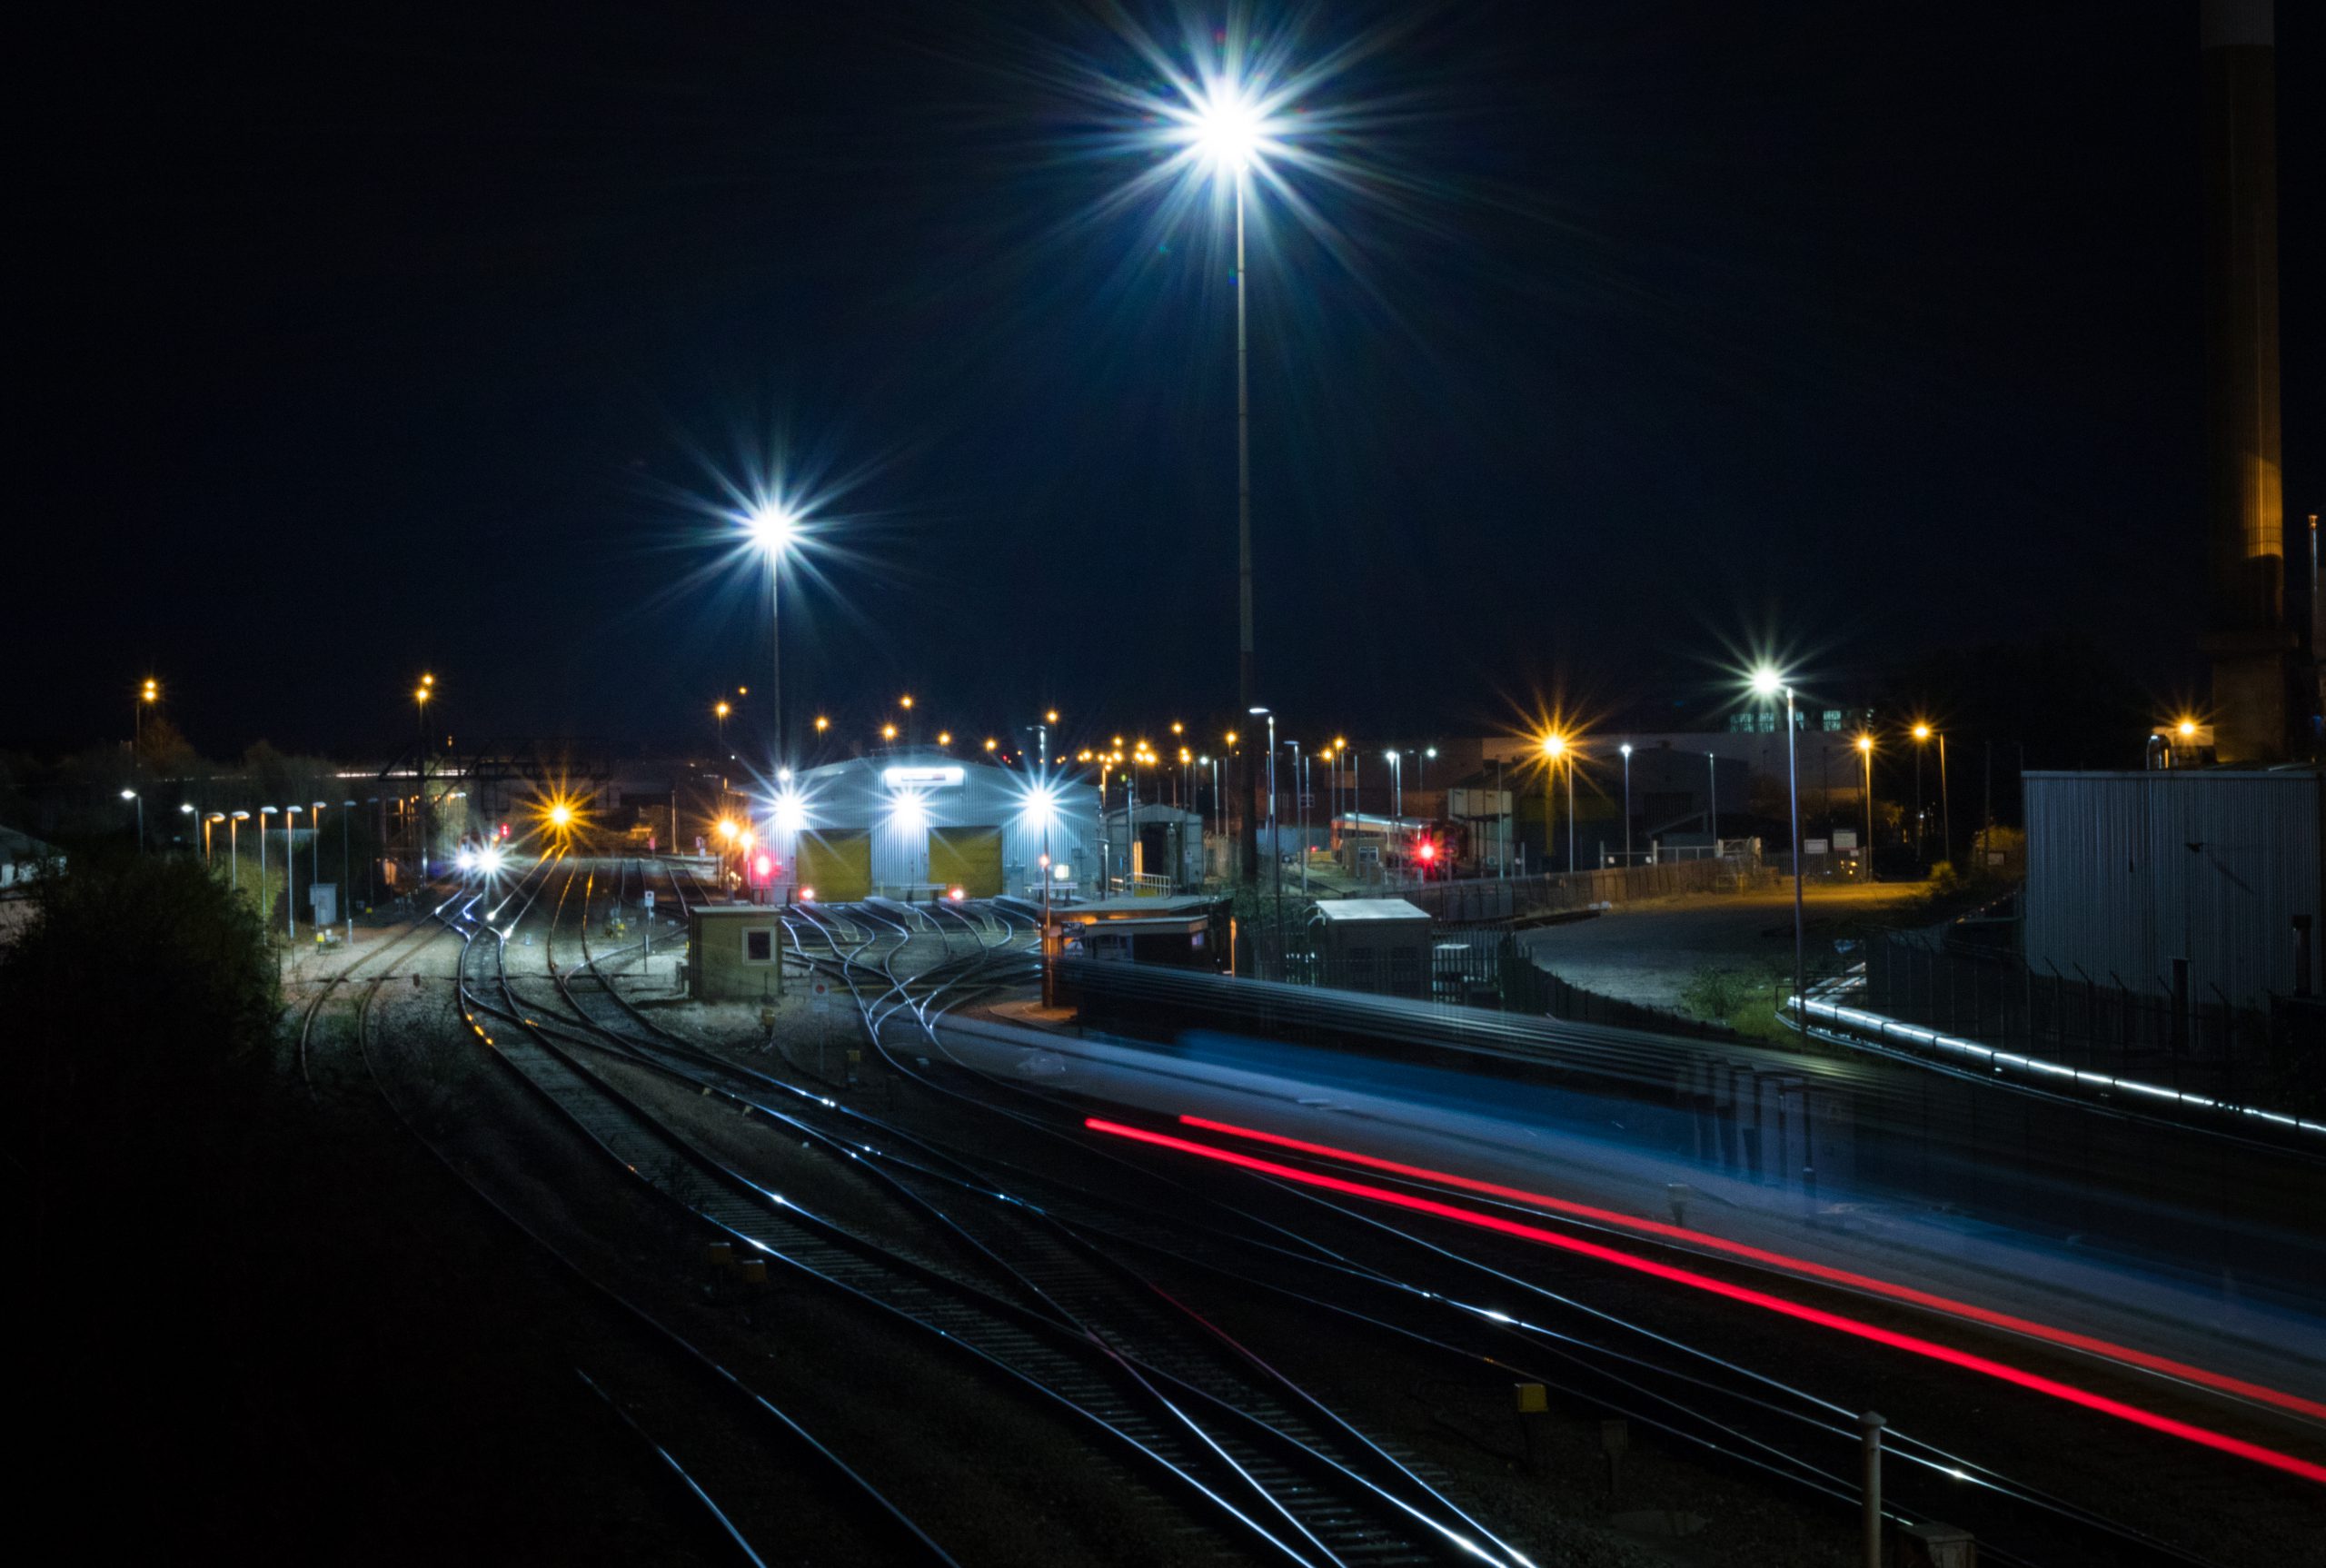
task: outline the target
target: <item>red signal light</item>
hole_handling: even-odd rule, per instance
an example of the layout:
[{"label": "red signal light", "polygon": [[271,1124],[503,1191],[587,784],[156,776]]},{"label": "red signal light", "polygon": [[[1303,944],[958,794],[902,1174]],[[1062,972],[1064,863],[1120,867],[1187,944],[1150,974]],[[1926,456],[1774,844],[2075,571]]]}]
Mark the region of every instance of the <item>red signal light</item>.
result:
[{"label": "red signal light", "polygon": [[1419,858],[1426,863],[1435,861],[1438,850],[1434,841],[1425,840],[1418,846],[1416,853]]},{"label": "red signal light", "polygon": [[755,858],[752,863],[753,873],[756,880],[763,884],[770,878],[774,867],[774,863],[770,856],[761,853]]},{"label": "red signal light", "polygon": [[511,835],[511,829],[509,824],[504,821],[499,825],[499,837],[506,840]]}]

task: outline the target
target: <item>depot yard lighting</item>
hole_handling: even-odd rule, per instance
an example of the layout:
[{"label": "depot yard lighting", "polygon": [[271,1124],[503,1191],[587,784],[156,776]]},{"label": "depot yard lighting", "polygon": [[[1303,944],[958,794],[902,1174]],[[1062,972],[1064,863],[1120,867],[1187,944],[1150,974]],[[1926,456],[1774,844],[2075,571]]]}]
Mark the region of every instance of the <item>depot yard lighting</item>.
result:
[{"label": "depot yard lighting", "polygon": [[135,803],[136,826],[139,849],[142,855],[144,850],[144,835],[143,822],[143,811],[142,794],[135,789],[124,789],[120,791],[120,798]]},{"label": "depot yard lighting", "polygon": [[1625,831],[1625,864],[1627,869],[1632,864],[1631,760],[1634,750],[1633,745],[1626,741],[1620,745],[1619,749],[1623,763]]},{"label": "depot yard lighting", "polygon": [[751,543],[767,562],[769,581],[770,687],[770,691],[771,759],[780,766],[784,758],[782,700],[780,680],[780,589],[784,559],[797,544],[802,527],[800,519],[782,500],[767,497],[743,512],[739,522]]},{"label": "depot yard lighting", "polygon": [[1912,734],[1917,745],[1917,819],[1921,819],[1921,762],[1922,746],[1935,737],[1936,740],[1941,785],[1943,858],[1952,860],[1951,806],[1947,779],[1945,735],[1926,721],[1918,721],[1913,726]]},{"label": "depot yard lighting", "polygon": [[[1236,317],[1238,704],[1250,710],[1256,699],[1251,509],[1248,315],[1246,280],[1246,202],[1253,176],[1267,177],[1269,156],[1285,152],[1290,123],[1281,117],[1283,93],[1272,94],[1245,76],[1233,58],[1225,68],[1203,77],[1180,80],[1175,100],[1158,105],[1167,141],[1178,145],[1188,169],[1226,185],[1232,198],[1235,256],[1233,277]],[[1242,802],[1241,873],[1247,881],[1257,872],[1257,827],[1250,811],[1250,755],[1238,756]]]},{"label": "depot yard lighting", "polygon": [[[1783,695],[1785,706],[1784,720],[1787,742],[1791,855],[1794,873],[1794,997],[1796,1008],[1805,1008],[1805,926],[1804,917],[1802,842],[1800,821],[1794,691],[1789,680],[1771,665],[1763,664],[1751,672],[1750,684],[1753,693],[1765,700]],[[1800,1019],[1805,1034],[1805,1011]]]},{"label": "depot yard lighting", "polygon": [[1864,854],[1868,882],[1873,879],[1874,826],[1874,821],[1872,779],[1872,766],[1875,746],[1874,737],[1867,733],[1860,733],[1854,743],[1861,757],[1864,771],[1865,836]]}]

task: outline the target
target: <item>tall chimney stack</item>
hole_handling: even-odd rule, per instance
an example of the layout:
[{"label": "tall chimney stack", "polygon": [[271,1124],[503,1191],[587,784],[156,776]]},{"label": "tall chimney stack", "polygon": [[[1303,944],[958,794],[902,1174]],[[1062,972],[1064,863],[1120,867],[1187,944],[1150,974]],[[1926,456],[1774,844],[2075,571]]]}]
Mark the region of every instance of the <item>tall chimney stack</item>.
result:
[{"label": "tall chimney stack", "polygon": [[2273,0],[2203,0],[2201,15],[2203,101],[2207,511],[2210,590],[2203,644],[2212,661],[2212,701],[2217,758],[2223,762],[2277,760],[2286,756],[2291,725],[2291,632],[2285,620],[2278,306]]}]

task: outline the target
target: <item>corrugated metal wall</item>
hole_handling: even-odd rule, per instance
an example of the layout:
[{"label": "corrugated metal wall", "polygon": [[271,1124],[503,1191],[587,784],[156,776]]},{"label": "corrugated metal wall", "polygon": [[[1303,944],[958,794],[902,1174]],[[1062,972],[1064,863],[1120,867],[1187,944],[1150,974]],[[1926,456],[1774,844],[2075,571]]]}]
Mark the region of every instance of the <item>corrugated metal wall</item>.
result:
[{"label": "corrugated metal wall", "polygon": [[2191,1000],[2261,1007],[2271,993],[2290,994],[2296,978],[2292,917],[2309,916],[2315,947],[2320,907],[2319,775],[2308,772],[2177,769],[2148,772],[2025,774],[2027,838],[2025,953],[2031,966],[2144,991],[2169,992],[2172,959],[2191,958]]}]

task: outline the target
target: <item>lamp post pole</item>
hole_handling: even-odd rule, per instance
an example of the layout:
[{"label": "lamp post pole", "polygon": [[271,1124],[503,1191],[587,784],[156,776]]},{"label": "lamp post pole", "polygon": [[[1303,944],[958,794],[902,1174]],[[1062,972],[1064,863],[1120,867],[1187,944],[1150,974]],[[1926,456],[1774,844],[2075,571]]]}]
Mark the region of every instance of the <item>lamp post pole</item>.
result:
[{"label": "lamp post pole", "polygon": [[1788,748],[1788,779],[1790,805],[1795,938],[1794,993],[1796,1007],[1803,1009],[1799,1020],[1805,1028],[1804,986],[1805,953],[1802,853],[1794,693],[1789,684],[1784,689]]},{"label": "lamp post pole", "polygon": [[[1237,328],[1238,486],[1238,571],[1239,700],[1247,711],[1254,709],[1256,686],[1251,529],[1247,319],[1246,277],[1245,213],[1246,172],[1240,164],[1233,170],[1236,237],[1235,285]],[[1256,869],[1257,845],[1249,813],[1249,773],[1241,790],[1245,809],[1244,868],[1247,879]],[[1273,732],[1271,729],[1270,773],[1271,793],[1270,813],[1273,819]],[[1249,748],[1240,753],[1248,769]]]},{"label": "lamp post pole", "polygon": [[1625,868],[1630,868],[1632,862],[1631,759],[1634,747],[1628,742],[1624,742],[1620,749],[1623,762],[1625,829],[1624,842]]},{"label": "lamp post pole", "polygon": [[1576,816],[1575,798],[1575,779],[1578,756],[1571,750],[1566,760],[1568,822],[1566,869],[1571,872],[1576,869]]},{"label": "lamp post pole", "polygon": [[1944,858],[1951,863],[1953,857],[1951,821],[1951,804],[1948,791],[1945,736],[1942,730],[1937,735],[1941,779],[1943,849]]},{"label": "lamp post pole", "polygon": [[1871,737],[1861,738],[1859,746],[1864,762],[1865,835],[1864,857],[1868,882],[1873,881],[1874,854],[1874,818],[1872,790],[1872,769],[1873,748]]},{"label": "lamp post pole", "polygon": [[134,803],[138,848],[141,855],[144,852],[144,835],[143,824],[143,813],[142,792],[131,789],[124,789],[120,792],[123,799],[131,800]]},{"label": "lamp post pole", "polygon": [[258,896],[261,908],[260,912],[263,926],[266,917],[263,903],[266,882],[266,843],[264,817],[274,812],[276,809],[271,806],[262,806],[259,810],[257,835],[259,840],[260,857]]},{"label": "lamp post pole", "polygon": [[303,809],[296,804],[284,807],[286,836],[285,863],[286,874],[286,937],[295,944],[295,847],[293,817]]},{"label": "lamp post pole", "polygon": [[1719,858],[1720,849],[1717,825],[1717,753],[1707,751],[1708,780],[1707,829],[1713,858]]},{"label": "lamp post pole", "polygon": [[229,816],[230,830],[230,890],[238,893],[239,882],[238,829],[240,820],[246,819],[250,814],[246,811],[235,811]]}]

